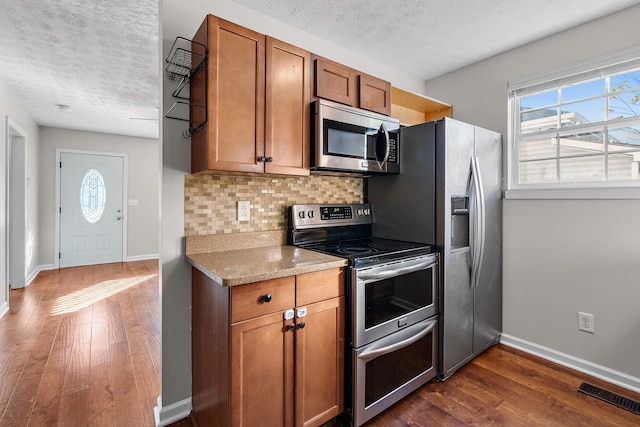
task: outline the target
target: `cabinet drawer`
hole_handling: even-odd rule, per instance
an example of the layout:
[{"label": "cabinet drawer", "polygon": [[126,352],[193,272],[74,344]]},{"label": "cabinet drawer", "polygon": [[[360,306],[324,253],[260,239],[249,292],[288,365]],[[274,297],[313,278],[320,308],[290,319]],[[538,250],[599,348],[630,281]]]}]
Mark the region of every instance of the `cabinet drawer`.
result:
[{"label": "cabinet drawer", "polygon": [[233,323],[261,316],[263,315],[294,308],[295,304],[295,278],[292,276],[272,280],[243,285],[236,286],[231,289],[231,322]]},{"label": "cabinet drawer", "polygon": [[344,268],[337,268],[335,269],[325,270],[296,276],[296,306],[298,307],[309,304],[344,295]]}]

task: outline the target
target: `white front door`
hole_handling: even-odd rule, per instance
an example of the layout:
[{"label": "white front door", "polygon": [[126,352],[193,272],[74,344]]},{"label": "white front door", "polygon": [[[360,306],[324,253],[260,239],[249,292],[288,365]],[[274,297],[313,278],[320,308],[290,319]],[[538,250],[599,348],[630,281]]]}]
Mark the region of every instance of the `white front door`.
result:
[{"label": "white front door", "polygon": [[62,152],[60,159],[60,242],[59,259],[61,268],[66,267],[117,262],[123,262],[123,158],[117,156],[70,153]]}]

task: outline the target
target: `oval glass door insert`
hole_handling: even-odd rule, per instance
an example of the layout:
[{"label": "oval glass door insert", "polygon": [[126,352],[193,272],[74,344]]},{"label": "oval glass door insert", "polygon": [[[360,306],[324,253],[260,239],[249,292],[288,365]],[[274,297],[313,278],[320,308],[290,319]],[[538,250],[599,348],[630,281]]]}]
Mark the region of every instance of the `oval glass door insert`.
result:
[{"label": "oval glass door insert", "polygon": [[95,169],[90,169],[84,176],[80,189],[80,203],[83,216],[86,221],[92,224],[97,223],[102,217],[104,213],[106,205],[106,189],[103,177],[99,171]]}]

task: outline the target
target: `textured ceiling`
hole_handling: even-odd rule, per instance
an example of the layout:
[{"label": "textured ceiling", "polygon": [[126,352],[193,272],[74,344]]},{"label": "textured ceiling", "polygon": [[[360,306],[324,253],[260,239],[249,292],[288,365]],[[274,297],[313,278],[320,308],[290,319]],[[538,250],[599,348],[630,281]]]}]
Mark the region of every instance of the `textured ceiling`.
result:
[{"label": "textured ceiling", "polygon": [[[0,0],[0,79],[17,96],[40,125],[153,138],[158,138],[158,0]],[[70,105],[71,112],[64,112],[56,104]]]},{"label": "textured ceiling", "polygon": [[392,62],[394,67],[411,75],[427,80],[527,43],[589,21],[640,2],[636,0],[404,0],[332,0],[316,1],[294,0],[232,0],[238,3],[359,53],[382,62]]},{"label": "textured ceiling", "polygon": [[[22,102],[40,125],[153,138],[158,138],[158,0],[0,0],[0,79]],[[381,62],[392,62],[395,68],[426,80],[526,43],[638,3],[640,0],[324,0],[232,0],[238,3]],[[70,105],[71,112],[63,112],[56,104]],[[183,2],[187,8],[190,0]]]}]

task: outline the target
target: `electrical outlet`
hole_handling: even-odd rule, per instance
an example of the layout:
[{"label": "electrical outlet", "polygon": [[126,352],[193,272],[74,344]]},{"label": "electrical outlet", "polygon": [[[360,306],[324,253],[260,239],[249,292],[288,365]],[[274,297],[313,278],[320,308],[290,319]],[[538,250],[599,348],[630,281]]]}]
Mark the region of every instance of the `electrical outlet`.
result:
[{"label": "electrical outlet", "polygon": [[594,333],[594,315],[589,313],[578,312],[578,330]]},{"label": "electrical outlet", "polygon": [[249,221],[250,219],[250,201],[238,201],[237,212],[237,217],[238,221]]}]

